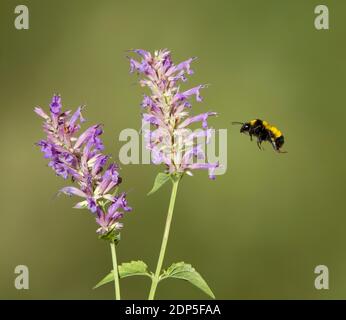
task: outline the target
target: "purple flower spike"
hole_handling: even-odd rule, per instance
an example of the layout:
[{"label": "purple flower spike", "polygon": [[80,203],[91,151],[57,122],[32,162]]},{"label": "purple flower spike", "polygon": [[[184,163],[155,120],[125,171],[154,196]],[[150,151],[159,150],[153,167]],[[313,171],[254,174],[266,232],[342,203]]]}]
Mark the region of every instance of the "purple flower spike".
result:
[{"label": "purple flower spike", "polygon": [[[191,98],[195,97],[196,102],[203,101],[200,92],[206,85],[200,85],[184,91],[180,91],[180,82],[186,82],[187,76],[193,74],[191,64],[196,58],[191,58],[176,65],[173,63],[170,52],[166,49],[157,51],[153,54],[141,49],[131,50],[138,54],[141,59],[137,60],[130,58],[130,71],[139,73],[142,77],[139,81],[141,85],[149,88],[151,95],[144,95],[141,106],[144,111],[142,115],[143,122],[150,125],[154,130],[147,132],[144,130],[147,148],[151,153],[153,164],[159,164],[163,162],[166,166],[169,173],[191,173],[191,170],[198,169],[205,169],[209,170],[209,177],[212,179],[216,178],[214,173],[219,164],[212,164],[207,162],[201,163],[201,160],[206,161],[205,151],[202,147],[202,142],[195,138],[206,138],[207,144],[210,136],[210,129],[207,122],[208,117],[217,115],[215,112],[208,112],[193,116],[189,116],[191,105]],[[197,122],[202,122],[202,132],[195,133],[187,132],[190,125]],[[193,163],[194,160],[199,163]]]},{"label": "purple flower spike", "polygon": [[79,209],[87,208],[94,214],[96,214],[96,221],[100,227],[96,232],[107,239],[114,239],[118,230],[122,229],[122,225],[119,221],[122,217],[124,212],[130,211],[126,200],[126,194],[116,195],[117,188],[122,181],[118,171],[118,167],[113,163],[106,167],[109,156],[102,154],[103,144],[100,137],[103,132],[101,125],[95,125],[88,128],[79,137],[77,134],[81,128],[81,124],[85,121],[82,115],[82,107],[80,107],[73,113],[70,111],[62,111],[61,97],[58,95],[54,95],[50,105],[50,116],[39,107],[36,107],[34,111],[38,115],[44,120],[43,128],[47,138],[37,143],[43,153],[45,158],[49,159],[49,166],[54,170],[57,175],[66,179],[70,178],[78,186],[70,186],[62,188],[60,192],[70,196],[76,196],[83,199],[73,207]]}]

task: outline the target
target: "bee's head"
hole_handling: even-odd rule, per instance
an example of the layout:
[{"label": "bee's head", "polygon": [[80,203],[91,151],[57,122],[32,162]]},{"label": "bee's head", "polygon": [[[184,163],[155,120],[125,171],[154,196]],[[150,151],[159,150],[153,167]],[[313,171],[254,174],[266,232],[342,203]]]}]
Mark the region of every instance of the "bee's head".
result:
[{"label": "bee's head", "polygon": [[241,133],[248,132],[250,129],[250,124],[248,123],[244,123],[241,128],[240,131]]}]

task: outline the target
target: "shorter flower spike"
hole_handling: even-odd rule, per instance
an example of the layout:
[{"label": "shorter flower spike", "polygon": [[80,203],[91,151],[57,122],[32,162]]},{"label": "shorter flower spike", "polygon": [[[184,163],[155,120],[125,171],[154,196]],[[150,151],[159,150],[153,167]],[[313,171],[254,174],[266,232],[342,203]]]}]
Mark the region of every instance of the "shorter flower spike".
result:
[{"label": "shorter flower spike", "polygon": [[122,181],[116,164],[112,163],[105,169],[109,156],[102,154],[103,144],[100,137],[103,132],[102,125],[97,125],[91,126],[78,136],[76,134],[80,131],[81,125],[85,120],[82,115],[82,107],[80,107],[73,113],[70,111],[62,111],[62,103],[60,95],[54,95],[50,104],[50,116],[41,108],[37,106],[34,110],[44,121],[43,128],[47,138],[37,143],[43,153],[45,158],[49,160],[49,166],[54,170],[57,175],[66,179],[70,178],[78,186],[66,186],[59,191],[69,196],[76,196],[84,199],[78,203],[73,207],[78,209],[87,208],[93,213],[99,226],[97,232],[101,237],[112,238],[116,237],[118,232],[122,227],[120,220],[123,216],[123,212],[131,211],[131,208],[127,206],[126,193],[116,194],[118,187]]}]

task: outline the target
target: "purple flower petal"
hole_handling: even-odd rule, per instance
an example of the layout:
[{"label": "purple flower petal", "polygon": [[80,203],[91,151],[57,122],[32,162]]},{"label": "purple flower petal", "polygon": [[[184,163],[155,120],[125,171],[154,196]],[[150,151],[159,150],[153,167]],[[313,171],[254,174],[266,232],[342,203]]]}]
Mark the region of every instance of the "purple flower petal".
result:
[{"label": "purple flower petal", "polygon": [[151,124],[156,125],[157,125],[157,126],[161,124],[161,123],[160,119],[156,116],[152,114],[150,114],[144,113],[143,116],[143,121],[144,121]]},{"label": "purple flower petal", "polygon": [[146,60],[149,60],[147,61],[151,60],[151,53],[145,50],[141,49],[133,49],[132,51],[138,54],[143,58]]},{"label": "purple flower petal", "polygon": [[88,199],[87,197],[87,201],[88,207],[92,213],[95,213],[96,212],[98,207],[96,202],[94,198],[89,197]]},{"label": "purple flower petal", "polygon": [[60,190],[60,192],[70,196],[74,195],[77,196],[81,197],[86,198],[86,194],[82,191],[75,187],[69,186],[70,187],[65,187]]},{"label": "purple flower petal", "polygon": [[181,101],[189,98],[190,96],[195,95],[196,97],[196,101],[200,102],[202,101],[202,97],[200,95],[200,89],[204,88],[206,86],[202,85],[200,85],[198,86],[181,93],[177,93],[174,98],[174,101]]},{"label": "purple flower petal", "polygon": [[81,135],[77,140],[74,146],[74,149],[79,149],[83,144],[87,142],[91,139],[94,138],[95,140],[95,135],[100,132],[99,130],[101,126],[99,125],[95,125],[89,128],[83,133]]},{"label": "purple flower petal", "polygon": [[219,166],[219,164],[217,163],[196,163],[191,165],[187,168],[192,170],[199,169],[205,169],[209,171],[209,177],[211,180],[215,180],[215,171]]},{"label": "purple flower petal", "polygon": [[61,97],[58,95],[54,95],[51,102],[50,106],[50,110],[52,114],[57,115],[59,115],[61,112],[62,105],[61,102]]},{"label": "purple flower petal", "polygon": [[75,113],[74,113],[70,119],[68,124],[71,129],[74,128],[77,121],[79,119],[81,123],[85,122],[85,120],[82,115],[81,110],[82,112],[82,108],[80,107],[78,107],[78,108]]},{"label": "purple flower petal", "polygon": [[50,120],[50,117],[44,112],[42,108],[38,107],[35,107],[34,112],[44,119],[46,120]]},{"label": "purple flower petal", "polygon": [[202,121],[202,125],[205,130],[208,127],[207,122],[208,117],[217,115],[217,113],[215,112],[207,112],[205,113],[199,114],[199,115],[188,118],[182,123],[177,127],[179,128],[183,128],[188,126],[193,123],[197,122]]}]

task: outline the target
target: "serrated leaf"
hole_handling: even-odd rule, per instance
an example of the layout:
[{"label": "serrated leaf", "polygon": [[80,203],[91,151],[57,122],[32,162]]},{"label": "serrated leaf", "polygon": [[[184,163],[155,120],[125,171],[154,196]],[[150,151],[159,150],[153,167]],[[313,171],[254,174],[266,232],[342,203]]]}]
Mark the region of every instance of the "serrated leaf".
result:
[{"label": "serrated leaf", "polygon": [[[124,263],[119,266],[118,267],[119,277],[121,278],[125,278],[131,276],[138,276],[140,275],[147,276],[151,277],[151,274],[149,273],[147,265],[142,261],[132,261],[128,263]],[[113,269],[109,274],[102,279],[94,288],[95,289],[103,285],[114,281],[114,278]]]},{"label": "serrated leaf", "polygon": [[149,273],[147,265],[142,261],[132,261],[128,263],[124,263],[119,266],[119,276],[120,278],[124,278],[129,276],[142,275],[151,277],[151,274]]},{"label": "serrated leaf", "polygon": [[215,297],[213,293],[205,281],[199,273],[189,264],[187,264],[183,262],[178,262],[180,263],[176,263],[172,264],[167,270],[166,269],[160,277],[160,281],[161,280],[168,278],[174,278],[188,281],[189,282],[195,286],[214,299],[215,299]]},{"label": "serrated leaf", "polygon": [[155,179],[153,187],[149,193],[147,194],[148,196],[154,193],[162,187],[166,182],[170,180],[170,178],[169,174],[164,173],[160,172],[161,173],[158,173]]}]

